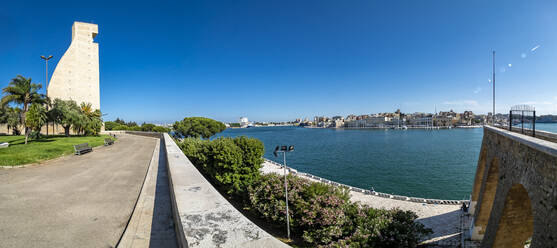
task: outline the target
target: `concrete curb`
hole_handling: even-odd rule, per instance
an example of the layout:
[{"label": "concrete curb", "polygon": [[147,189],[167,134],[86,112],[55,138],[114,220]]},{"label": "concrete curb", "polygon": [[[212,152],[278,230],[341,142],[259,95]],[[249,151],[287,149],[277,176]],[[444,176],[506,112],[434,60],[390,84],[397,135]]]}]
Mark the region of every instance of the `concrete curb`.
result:
[{"label": "concrete curb", "polygon": [[150,177],[153,172],[155,166],[158,165],[158,161],[155,161],[155,156],[159,149],[160,142],[157,143],[153,152],[152,157],[143,181],[140,192],[137,199],[129,219],[115,247],[133,247],[134,237],[137,236],[137,227],[130,228],[131,223],[136,223],[136,224],[140,221],[142,209],[138,205],[143,201],[146,196],[146,185]]}]

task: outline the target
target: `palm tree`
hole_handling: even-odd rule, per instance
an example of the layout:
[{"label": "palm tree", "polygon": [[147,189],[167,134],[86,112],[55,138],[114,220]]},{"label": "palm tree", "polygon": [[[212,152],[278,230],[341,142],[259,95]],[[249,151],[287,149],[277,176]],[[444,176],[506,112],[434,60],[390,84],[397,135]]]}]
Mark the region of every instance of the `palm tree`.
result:
[{"label": "palm tree", "polygon": [[44,94],[37,93],[42,88],[42,84],[35,84],[31,82],[33,80],[30,78],[26,78],[20,75],[19,75],[11,81],[7,87],[3,88],[2,92],[5,94],[0,101],[0,105],[4,106],[10,103],[14,103],[23,106],[21,113],[22,116],[21,121],[25,128],[25,144],[27,144],[28,138],[30,132],[29,128],[25,124],[25,116],[27,112],[30,105],[34,103],[41,104],[45,104],[45,98]]},{"label": "palm tree", "polygon": [[80,108],[80,112],[82,113],[83,117],[83,122],[81,126],[81,128],[85,135],[97,135],[100,128],[102,126],[101,113],[98,109],[94,110],[91,103],[81,103]]}]

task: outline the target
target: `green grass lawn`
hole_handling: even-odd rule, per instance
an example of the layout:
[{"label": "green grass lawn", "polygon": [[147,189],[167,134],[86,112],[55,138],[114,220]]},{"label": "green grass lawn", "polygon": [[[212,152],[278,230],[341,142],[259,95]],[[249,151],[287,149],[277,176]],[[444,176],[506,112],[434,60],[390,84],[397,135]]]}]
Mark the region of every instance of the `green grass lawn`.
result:
[{"label": "green grass lawn", "polygon": [[73,145],[87,142],[92,147],[104,145],[104,139],[110,137],[107,135],[102,135],[100,136],[74,136],[70,137],[60,136],[52,136],[44,137],[38,140],[32,140],[30,139],[27,145],[24,144],[25,140],[25,136],[0,136],[0,143],[9,142],[10,146],[7,148],[0,148],[0,166],[7,166],[20,165],[34,163],[74,153]]}]

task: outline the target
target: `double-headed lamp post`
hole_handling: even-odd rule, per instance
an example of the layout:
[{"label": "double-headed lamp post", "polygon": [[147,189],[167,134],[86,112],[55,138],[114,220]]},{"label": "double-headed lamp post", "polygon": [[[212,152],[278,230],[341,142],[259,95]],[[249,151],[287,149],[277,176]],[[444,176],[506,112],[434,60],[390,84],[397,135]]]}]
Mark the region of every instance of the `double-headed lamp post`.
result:
[{"label": "double-headed lamp post", "polygon": [[[47,57],[41,55],[41,59],[45,60],[45,79],[46,89],[45,87],[47,98],[48,96],[48,60],[52,58],[53,56],[51,55]],[[46,133],[48,136],[48,130],[49,126],[47,121],[46,126],[47,127],[46,129],[47,133]],[[48,111],[48,104],[47,106],[46,105]]]},{"label": "double-headed lamp post", "polygon": [[285,191],[286,206],[286,210],[287,230],[287,237],[289,241],[290,239],[290,227],[289,216],[288,199],[288,195],[287,172],[286,157],[286,153],[289,152],[294,151],[294,146],[288,146],[284,145],[282,146],[276,146],[276,147],[273,153],[275,157],[277,157],[279,152],[283,153],[284,164],[283,168],[284,168]]}]

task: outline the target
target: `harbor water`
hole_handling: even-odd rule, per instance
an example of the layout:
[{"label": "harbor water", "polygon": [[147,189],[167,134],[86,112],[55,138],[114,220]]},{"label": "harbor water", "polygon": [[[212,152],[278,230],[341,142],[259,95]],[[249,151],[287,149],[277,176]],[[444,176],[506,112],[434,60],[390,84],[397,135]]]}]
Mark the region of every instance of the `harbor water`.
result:
[{"label": "harbor water", "polygon": [[[459,128],[435,130],[414,129],[402,130],[376,129],[319,129],[292,127],[258,127],[243,129],[228,129],[217,135],[233,137],[242,135],[260,139],[265,145],[265,158],[282,163],[282,157],[276,158],[272,155],[276,145],[295,145],[295,151],[287,154],[287,165],[301,172],[309,173],[341,183],[366,189],[373,188],[380,192],[417,197],[460,200],[468,198],[471,191],[483,134],[483,128]],[[557,131],[557,124],[536,124],[537,130]]]}]

